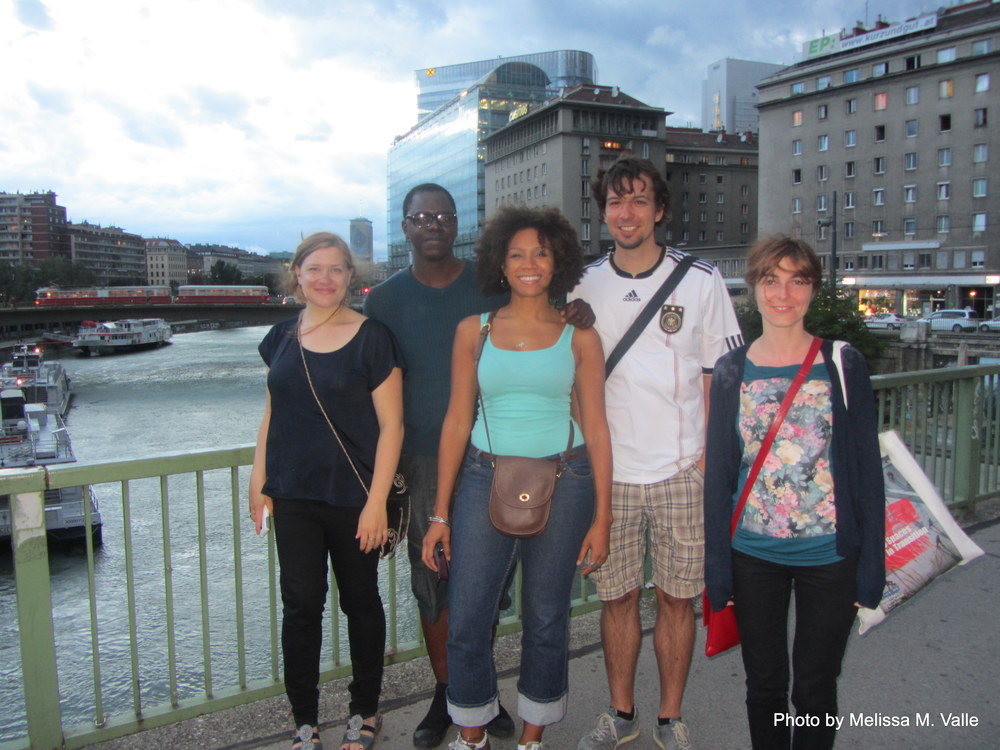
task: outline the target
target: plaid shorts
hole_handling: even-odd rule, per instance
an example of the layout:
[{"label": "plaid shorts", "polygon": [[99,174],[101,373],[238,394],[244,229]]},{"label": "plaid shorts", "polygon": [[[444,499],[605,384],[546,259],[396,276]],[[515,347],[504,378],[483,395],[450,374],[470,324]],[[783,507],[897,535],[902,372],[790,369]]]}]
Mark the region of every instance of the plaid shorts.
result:
[{"label": "plaid shorts", "polygon": [[679,598],[689,598],[699,595],[704,586],[704,561],[703,474],[696,464],[663,481],[646,485],[614,482],[612,494],[612,508],[613,520],[610,535],[610,555],[601,568],[590,576],[596,583],[598,595],[602,601],[614,600],[644,585],[644,561],[648,537],[651,550],[653,584],[667,594]]}]

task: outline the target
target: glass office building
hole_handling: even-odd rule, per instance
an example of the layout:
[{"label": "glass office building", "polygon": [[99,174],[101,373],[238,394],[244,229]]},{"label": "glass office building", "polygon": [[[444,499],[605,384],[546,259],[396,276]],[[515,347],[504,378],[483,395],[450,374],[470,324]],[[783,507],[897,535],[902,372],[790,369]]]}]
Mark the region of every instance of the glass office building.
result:
[{"label": "glass office building", "polygon": [[[586,52],[560,51],[437,68],[434,78],[441,74],[454,92],[456,84],[461,88],[407,133],[397,138],[388,153],[388,249],[390,270],[397,270],[410,264],[409,248],[402,230],[402,203],[407,192],[415,185],[426,182],[436,182],[451,192],[455,200],[459,219],[455,253],[460,257],[471,257],[485,215],[484,138],[509,123],[512,115],[531,104],[540,103],[558,94],[560,87],[572,78],[569,72],[595,73],[593,57]],[[591,76],[581,74],[577,83],[594,84]],[[459,78],[484,69],[479,79]],[[547,69],[529,60],[546,62]],[[446,91],[443,83],[437,94]]]}]

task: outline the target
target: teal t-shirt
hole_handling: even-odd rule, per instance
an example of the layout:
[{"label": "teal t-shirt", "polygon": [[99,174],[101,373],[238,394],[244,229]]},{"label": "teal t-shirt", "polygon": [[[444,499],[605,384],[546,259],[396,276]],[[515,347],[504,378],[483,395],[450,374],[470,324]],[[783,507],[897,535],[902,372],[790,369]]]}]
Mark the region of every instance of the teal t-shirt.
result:
[{"label": "teal t-shirt", "polygon": [[[841,560],[836,551],[836,516],[830,446],[833,414],[830,378],[824,362],[814,364],[791,405],[746,502],[733,543],[734,548],[746,554],[784,565],[824,565]],[[737,428],[743,451],[743,462],[739,484],[733,498],[734,510],[760,446],[800,366],[772,367],[757,366],[747,358],[741,388]]]},{"label": "teal t-shirt", "polygon": [[[520,351],[498,349],[487,338],[479,363],[478,375],[489,431],[488,440],[482,414],[478,415],[472,431],[471,442],[476,448],[499,455],[515,455],[540,458],[563,452],[567,449],[571,418],[571,393],[575,376],[575,360],[572,348],[573,327],[566,324],[555,345],[540,350]],[[574,447],[583,443],[583,434],[574,423]]]}]

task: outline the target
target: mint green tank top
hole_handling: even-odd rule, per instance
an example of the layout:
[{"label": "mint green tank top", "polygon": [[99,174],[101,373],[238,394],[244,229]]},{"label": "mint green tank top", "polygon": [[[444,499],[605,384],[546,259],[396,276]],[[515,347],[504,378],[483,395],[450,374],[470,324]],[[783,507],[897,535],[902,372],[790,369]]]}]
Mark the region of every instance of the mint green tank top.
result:
[{"label": "mint green tank top", "polygon": [[[514,351],[495,348],[488,336],[479,363],[478,376],[489,427],[489,442],[483,422],[482,414],[478,414],[471,435],[472,446],[499,455],[516,455],[532,457],[544,457],[562,452],[567,448],[571,418],[570,396],[575,376],[575,360],[572,349],[573,326],[566,325],[556,343],[549,348],[532,351]],[[574,422],[574,447],[583,444],[583,434]],[[483,323],[489,314],[483,314]]]}]

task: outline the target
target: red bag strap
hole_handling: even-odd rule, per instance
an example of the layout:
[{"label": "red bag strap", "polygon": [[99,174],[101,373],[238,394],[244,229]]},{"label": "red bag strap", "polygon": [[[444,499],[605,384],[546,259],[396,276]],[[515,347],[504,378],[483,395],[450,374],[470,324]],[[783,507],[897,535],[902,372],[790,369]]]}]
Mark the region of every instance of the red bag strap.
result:
[{"label": "red bag strap", "polygon": [[736,529],[750,492],[765,459],[776,437],[777,432],[808,373],[811,368],[822,343],[822,338],[814,337],[809,349],[779,408],[761,444],[754,462],[748,474],[736,508],[731,519],[730,530],[731,539],[735,534]]}]

